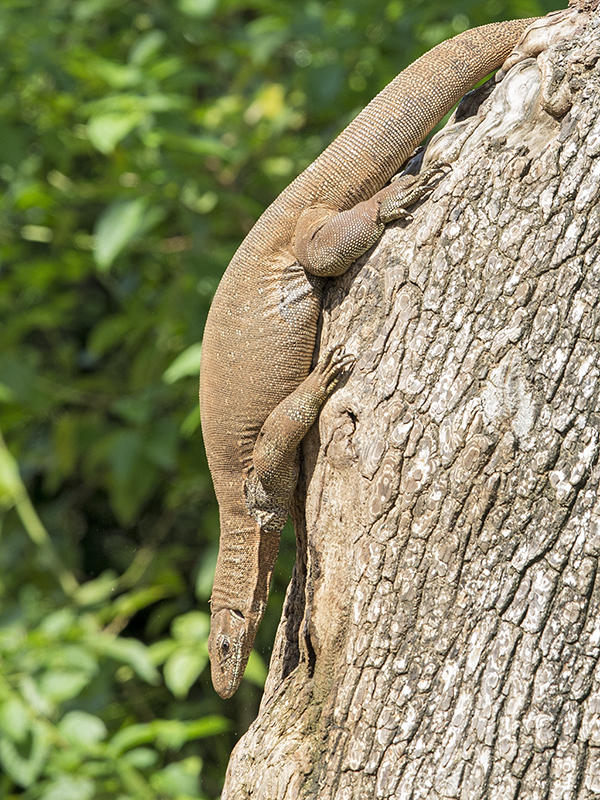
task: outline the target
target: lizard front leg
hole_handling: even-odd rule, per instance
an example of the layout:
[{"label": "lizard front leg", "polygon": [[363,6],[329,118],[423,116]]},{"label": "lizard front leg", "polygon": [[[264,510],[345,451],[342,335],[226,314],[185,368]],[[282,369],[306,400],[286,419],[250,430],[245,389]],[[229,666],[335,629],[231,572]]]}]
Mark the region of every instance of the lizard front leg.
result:
[{"label": "lizard front leg", "polygon": [[345,211],[339,212],[325,206],[315,206],[308,208],[300,215],[296,228],[293,244],[294,252],[300,264],[310,273],[317,276],[330,277],[343,274],[355,260],[378,241],[387,223],[394,220],[411,217],[406,209],[421,199],[433,189],[446,172],[446,166],[434,166],[417,176],[404,175],[379,191],[370,198]]},{"label": "lizard front leg", "polygon": [[298,470],[297,459],[298,446],[315,421],[325,401],[338,385],[343,375],[354,364],[355,358],[338,345],[327,355],[295,390],[276,406],[262,426],[253,451],[253,466],[246,481],[246,502],[251,513],[261,526],[261,530],[279,532],[283,526],[289,510],[290,499],[296,483]]}]

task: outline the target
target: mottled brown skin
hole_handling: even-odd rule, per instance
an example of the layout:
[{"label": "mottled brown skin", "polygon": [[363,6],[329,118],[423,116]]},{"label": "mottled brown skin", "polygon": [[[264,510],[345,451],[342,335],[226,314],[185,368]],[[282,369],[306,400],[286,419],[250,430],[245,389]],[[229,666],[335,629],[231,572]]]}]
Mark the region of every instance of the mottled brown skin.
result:
[{"label": "mottled brown skin", "polygon": [[209,647],[213,683],[220,696],[231,697],[240,683],[267,600],[272,571],[297,474],[297,446],[353,359],[337,349],[310,373],[321,305],[322,278],[340,275],[381,236],[386,222],[406,215],[405,208],[429,191],[435,170],[423,179],[406,178],[385,186],[424,137],[467,91],[506,60],[533,18],[488,25],[464,33],[432,49],[396,77],[333,142],[263,213],[232,259],[215,294],[204,333],[200,391],[202,431],[220,510],[221,538],[211,603],[212,614]]}]

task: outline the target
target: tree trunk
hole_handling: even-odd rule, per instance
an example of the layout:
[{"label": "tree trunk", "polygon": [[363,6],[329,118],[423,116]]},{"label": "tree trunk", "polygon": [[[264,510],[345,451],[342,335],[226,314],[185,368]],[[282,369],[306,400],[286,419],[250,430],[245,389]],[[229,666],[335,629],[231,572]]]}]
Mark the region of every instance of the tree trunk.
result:
[{"label": "tree trunk", "polygon": [[600,379],[600,206],[600,26],[597,14],[580,36],[516,66],[473,116],[481,91],[458,110],[457,119],[431,142],[426,158],[452,162],[452,171],[407,222],[391,225],[378,245],[344,277],[331,283],[324,311],[321,352],[341,342],[359,358],[347,384],[335,392],[304,445],[295,521],[299,554],[277,638],[260,715],[233,752],[222,800],[486,798],[593,798],[600,794],[600,582],[597,571],[600,548]]}]

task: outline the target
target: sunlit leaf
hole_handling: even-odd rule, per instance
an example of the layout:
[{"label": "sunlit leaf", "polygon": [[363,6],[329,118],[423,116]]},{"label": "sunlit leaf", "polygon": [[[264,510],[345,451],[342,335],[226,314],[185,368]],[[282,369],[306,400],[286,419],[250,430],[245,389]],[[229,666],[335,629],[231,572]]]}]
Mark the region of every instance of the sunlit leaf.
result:
[{"label": "sunlit leaf", "polygon": [[202,346],[200,342],[189,346],[177,356],[163,374],[163,379],[167,384],[171,384],[183,377],[193,376],[197,376],[199,372]]},{"label": "sunlit leaf", "polygon": [[132,64],[141,65],[145,63],[153,57],[160,49],[164,45],[166,38],[164,31],[160,30],[151,30],[139,38],[135,43],[132,49],[129,57]]},{"label": "sunlit leaf", "polygon": [[210,715],[188,722],[184,722],[176,720],[155,720],[151,722],[130,725],[114,735],[110,741],[111,747],[117,755],[140,745],[153,742],[161,749],[169,748],[175,750],[180,749],[187,741],[214,736],[229,729],[230,725],[229,721],[220,715]]},{"label": "sunlit leaf", "polygon": [[178,0],[178,6],[181,12],[189,16],[204,18],[212,14],[217,7],[219,0]]},{"label": "sunlit leaf", "polygon": [[154,684],[159,682],[159,675],[151,660],[148,650],[142,643],[137,640],[129,638],[113,638],[107,635],[99,635],[90,640],[90,645],[100,653],[121,663],[129,665],[139,676],[149,683]]},{"label": "sunlit leaf", "polygon": [[4,495],[9,499],[14,499],[20,490],[20,480],[17,463],[6,447],[0,447],[0,500]]},{"label": "sunlit leaf", "polygon": [[102,271],[109,268],[117,256],[131,241],[145,229],[145,222],[144,217],[148,210],[148,201],[144,198],[133,198],[135,199],[115,201],[107,207],[98,219],[94,233],[94,254],[97,265]]},{"label": "sunlit leaf", "polygon": [[159,665],[164,663],[180,645],[172,639],[163,639],[150,645],[149,649],[152,660],[155,665]]},{"label": "sunlit leaf", "polygon": [[24,741],[30,727],[30,717],[25,706],[17,696],[14,696],[0,704],[0,731],[16,744]]},{"label": "sunlit leaf", "polygon": [[89,120],[87,128],[90,141],[99,151],[105,154],[111,153],[119,142],[129,134],[143,118],[143,114],[134,111],[129,113],[107,113],[94,116]]},{"label": "sunlit leaf", "polygon": [[18,746],[0,732],[0,764],[6,772],[19,786],[25,787],[32,786],[42,771],[49,752],[49,744],[44,730],[41,724],[34,722],[31,728],[28,747]]},{"label": "sunlit leaf", "polygon": [[60,608],[46,615],[41,622],[39,629],[43,634],[51,639],[58,639],[64,637],[66,638],[73,629],[76,622],[76,617],[74,611],[70,608]]},{"label": "sunlit leaf", "polygon": [[104,613],[110,618],[117,617],[128,617],[132,616],[137,612],[153,604],[172,593],[172,589],[164,585],[154,585],[124,594],[119,597],[109,606],[104,609]]},{"label": "sunlit leaf", "polygon": [[208,658],[206,647],[197,646],[186,646],[178,648],[167,660],[164,667],[165,682],[176,697],[185,697],[207,664]]},{"label": "sunlit leaf", "polygon": [[104,739],[107,734],[107,728],[103,721],[98,717],[83,711],[70,711],[63,717],[58,726],[59,729],[65,737],[75,744],[92,745]]},{"label": "sunlit leaf", "polygon": [[60,671],[56,670],[48,670],[44,671],[39,680],[39,688],[41,693],[52,703],[59,703],[76,698],[87,685],[89,681],[89,674],[85,671],[65,669]]},{"label": "sunlit leaf", "polygon": [[205,642],[208,636],[210,624],[210,619],[208,614],[200,611],[192,611],[174,618],[172,625],[172,631],[174,638],[181,641],[190,643],[197,642]]},{"label": "sunlit leaf", "polygon": [[124,760],[133,766],[139,769],[147,769],[155,765],[158,760],[158,753],[152,749],[140,747],[129,751],[122,756]]},{"label": "sunlit leaf", "polygon": [[197,797],[199,792],[199,778],[202,767],[202,761],[197,756],[193,756],[168,766],[153,774],[151,778],[151,786],[158,792],[169,797]]},{"label": "sunlit leaf", "polygon": [[55,778],[49,783],[45,785],[39,800],[90,800],[94,797],[95,791],[95,786],[94,781],[87,777],[70,775],[65,774]]},{"label": "sunlit leaf", "polygon": [[264,686],[267,674],[267,669],[265,663],[254,649],[250,654],[244,676],[243,677],[261,688]]},{"label": "sunlit leaf", "polygon": [[116,587],[116,575],[111,571],[106,571],[96,578],[80,585],[77,591],[76,596],[77,601],[83,606],[88,605],[92,605],[103,602],[110,598],[114,592]]},{"label": "sunlit leaf", "polygon": [[[196,576],[195,591],[196,597],[202,600],[206,600],[210,597],[216,566],[218,551],[218,544],[215,541],[206,551],[205,556],[199,565]],[[218,521],[215,514],[215,520],[214,524],[215,530],[218,530]]]},{"label": "sunlit leaf", "polygon": [[200,412],[198,404],[195,404],[194,406],[186,416],[181,424],[180,429],[182,435],[187,438],[191,438],[198,429],[200,425]]},{"label": "sunlit leaf", "polygon": [[12,402],[15,396],[13,391],[4,383],[0,382],[0,403],[5,402]]}]

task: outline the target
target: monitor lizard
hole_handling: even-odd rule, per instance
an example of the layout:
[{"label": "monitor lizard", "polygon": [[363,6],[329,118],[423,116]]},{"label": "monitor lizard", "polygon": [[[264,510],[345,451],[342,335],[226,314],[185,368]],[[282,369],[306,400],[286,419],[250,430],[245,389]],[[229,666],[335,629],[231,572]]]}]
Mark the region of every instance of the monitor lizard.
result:
[{"label": "monitor lizard", "polygon": [[427,194],[444,173],[443,167],[433,167],[418,177],[406,176],[386,185],[429,132],[471,87],[505,62],[529,26],[539,17],[485,25],[465,32],[434,47],[393,79],[312,163],[277,198],[260,217],[234,255],[216,291],[204,330],[200,383],[201,422],[207,456],[220,511],[220,545],[211,600],[211,629],[208,643],[213,685],[221,697],[230,697],[239,686],[266,605],[271,576],[298,471],[298,445],[316,419],[323,404],[355,361],[342,347],[333,348],[311,371],[324,279],[344,273],[355,260],[378,240],[387,222],[407,216],[406,209]]}]

